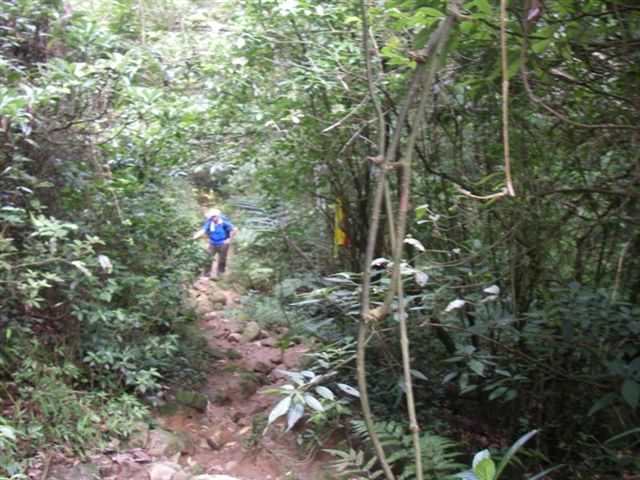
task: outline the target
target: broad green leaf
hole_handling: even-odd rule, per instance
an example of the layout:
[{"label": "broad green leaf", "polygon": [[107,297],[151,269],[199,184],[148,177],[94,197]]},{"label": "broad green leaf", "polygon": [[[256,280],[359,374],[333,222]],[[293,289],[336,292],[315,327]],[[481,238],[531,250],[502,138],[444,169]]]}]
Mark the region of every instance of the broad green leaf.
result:
[{"label": "broad green leaf", "polygon": [[467,8],[476,7],[480,13],[487,16],[491,16],[493,12],[489,0],[474,0],[466,4],[465,7]]},{"label": "broad green leaf", "polygon": [[8,426],[1,426],[0,424],[0,437],[8,438],[9,439],[13,441],[16,441],[16,433],[14,429]]},{"label": "broad green leaf", "polygon": [[469,367],[472,371],[480,376],[484,376],[484,372],[485,366],[483,363],[475,359],[471,359],[468,364]]},{"label": "broad green leaf", "polygon": [[109,274],[112,273],[113,267],[111,262],[108,256],[104,255],[99,255],[98,257],[98,261],[103,270],[104,271]]},{"label": "broad green leaf", "polygon": [[480,464],[483,461],[491,458],[489,450],[485,449],[476,453],[472,461],[472,467],[475,471],[476,466]]},{"label": "broad green leaf", "polygon": [[315,388],[315,389],[318,394],[324,398],[328,399],[329,400],[334,400],[335,396],[332,391],[328,388],[323,386],[319,386]]},{"label": "broad green leaf", "polygon": [[318,399],[317,399],[312,395],[309,393],[305,393],[304,396],[305,403],[315,410],[320,412],[324,412],[324,408]]},{"label": "broad green leaf", "polygon": [[443,384],[447,383],[454,379],[458,376],[458,372],[451,372],[446,375],[445,376],[442,381]]},{"label": "broad green leaf", "polygon": [[483,291],[484,292],[491,295],[499,295],[500,291],[500,288],[496,285],[491,285],[491,286],[484,288]]},{"label": "broad green leaf", "polygon": [[391,262],[389,260],[385,258],[380,257],[375,259],[371,262],[371,266],[377,267],[379,266],[383,266]]},{"label": "broad green leaf", "polygon": [[87,269],[85,263],[80,261],[72,261],[71,264],[81,271],[84,275],[88,277],[92,277],[92,276],[91,272]]},{"label": "broad green leaf", "polygon": [[425,217],[428,212],[428,204],[424,204],[419,206],[415,208],[415,216],[416,220],[419,220]]},{"label": "broad green leaf", "polygon": [[429,276],[428,274],[421,271],[416,271],[415,273],[415,277],[414,277],[417,284],[422,287],[426,286],[429,280]]},{"label": "broad green leaf", "polygon": [[605,443],[611,443],[622,438],[624,438],[630,435],[639,435],[640,437],[640,427],[638,427],[616,435],[608,439],[607,439]]},{"label": "broad green leaf", "polygon": [[407,237],[403,242],[412,246],[418,250],[422,252],[425,252],[425,248],[421,242],[416,239],[411,237]]},{"label": "broad green leaf", "polygon": [[629,379],[624,381],[622,388],[622,396],[626,403],[634,409],[637,407],[640,400],[640,385],[639,383]]},{"label": "broad green leaf", "polygon": [[291,430],[304,414],[304,405],[299,403],[295,403],[287,412],[287,431]]},{"label": "broad green leaf", "polygon": [[410,372],[413,377],[421,380],[428,381],[428,379],[423,373],[418,370],[414,369],[411,369]]},{"label": "broad green leaf", "polygon": [[545,51],[551,43],[553,39],[554,38],[546,38],[548,39],[538,40],[532,43],[531,47],[534,52],[534,53],[539,54]]},{"label": "broad green leaf", "polygon": [[499,478],[500,475],[520,448],[532,437],[537,434],[538,430],[532,430],[521,437],[513,444],[501,460],[496,472],[496,478]]},{"label": "broad green leaf", "polygon": [[461,299],[455,299],[448,304],[444,311],[446,313],[462,307],[466,304],[466,301]]},{"label": "broad green leaf", "polygon": [[337,383],[338,388],[339,388],[343,391],[348,394],[359,398],[361,396],[360,395],[359,391],[352,387],[348,385],[340,383]]},{"label": "broad green leaf", "polygon": [[596,401],[592,406],[587,415],[591,416],[603,409],[606,408],[618,399],[618,394],[611,392]]},{"label": "broad green leaf", "polygon": [[517,74],[520,69],[522,62],[522,60],[519,56],[517,59],[511,62],[508,66],[507,70],[508,78],[510,79],[515,75]]},{"label": "broad green leaf", "polygon": [[268,424],[272,423],[281,416],[287,413],[291,405],[292,399],[291,395],[282,399],[273,409],[270,413],[268,419]]},{"label": "broad green leaf", "polygon": [[479,480],[494,480],[496,470],[494,462],[491,458],[484,458],[475,466],[474,466],[473,470],[478,479]]},{"label": "broad green leaf", "polygon": [[444,17],[444,14],[440,11],[434,8],[430,7],[422,7],[418,9],[418,11],[422,16],[431,17]]},{"label": "broad green leaf", "polygon": [[501,386],[493,390],[489,396],[489,400],[494,400],[498,398],[504,394],[508,389],[507,387]]}]

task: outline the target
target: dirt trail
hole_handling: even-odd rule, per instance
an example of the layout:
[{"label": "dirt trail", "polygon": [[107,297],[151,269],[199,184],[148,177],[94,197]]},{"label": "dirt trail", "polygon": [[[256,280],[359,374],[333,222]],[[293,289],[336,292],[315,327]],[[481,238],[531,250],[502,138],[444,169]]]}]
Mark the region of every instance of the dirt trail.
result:
[{"label": "dirt trail", "polygon": [[230,475],[247,480],[295,479],[308,480],[323,478],[318,462],[301,460],[294,434],[283,434],[279,426],[272,426],[264,437],[262,433],[268,413],[276,400],[275,396],[264,393],[266,389],[284,383],[284,376],[279,370],[296,368],[307,349],[304,345],[297,345],[284,350],[277,346],[277,332],[266,332],[257,328],[255,322],[242,322],[226,317],[222,305],[227,309],[238,307],[239,295],[233,290],[224,288],[224,284],[201,277],[193,286],[192,295],[200,316],[199,325],[208,343],[214,350],[226,352],[226,357],[212,363],[207,385],[201,390],[209,399],[205,412],[198,414],[193,411],[182,410],[172,415],[157,418],[160,425],[168,431],[186,433],[192,440],[192,450],[178,459],[181,464],[199,464],[205,473]]},{"label": "dirt trail", "polygon": [[157,408],[151,426],[143,422],[126,442],[114,441],[111,447],[82,461],[62,455],[53,456],[33,467],[27,476],[34,480],[283,480],[317,480],[328,478],[320,459],[303,459],[303,454],[297,446],[295,433],[283,433],[281,425],[272,425],[263,436],[268,413],[278,399],[264,391],[284,383],[286,376],[280,371],[296,369],[308,347],[296,345],[281,350],[278,345],[278,335],[286,332],[264,332],[254,320],[240,321],[225,314],[238,305],[240,295],[224,281],[217,282],[204,277],[195,281],[190,296],[199,315],[198,326],[212,350],[219,353],[219,357],[211,361],[207,383],[198,392],[187,390],[181,392],[178,387],[163,406]]}]

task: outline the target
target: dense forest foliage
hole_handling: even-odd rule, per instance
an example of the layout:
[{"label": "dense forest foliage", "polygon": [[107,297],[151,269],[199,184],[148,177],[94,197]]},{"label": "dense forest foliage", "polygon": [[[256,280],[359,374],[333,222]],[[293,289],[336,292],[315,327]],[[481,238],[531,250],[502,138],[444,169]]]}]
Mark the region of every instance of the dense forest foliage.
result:
[{"label": "dense forest foliage", "polygon": [[[283,322],[293,331],[318,338],[315,374],[336,373],[346,386],[359,383],[363,411],[343,405],[326,392],[325,409],[313,415],[306,440],[320,439],[337,430],[357,442],[337,453],[338,466],[352,478],[438,478],[464,470],[470,455],[488,448],[499,459],[514,441],[531,431],[519,461],[500,478],[526,478],[550,467],[560,467],[547,478],[632,478],[639,473],[640,317],[640,7],[630,0],[469,0],[404,0],[370,1],[250,0],[226,3],[190,0],[1,0],[0,13],[0,477],[18,477],[37,450],[65,445],[81,454],[113,435],[125,436],[176,376],[198,384],[209,361],[196,332],[186,290],[206,261],[205,252],[189,239],[201,220],[194,186],[243,213],[244,228],[235,276],[262,294],[248,307],[267,326]],[[464,478],[498,479],[502,464],[489,476],[476,468]],[[281,413],[295,417],[304,413],[290,401]]]}]

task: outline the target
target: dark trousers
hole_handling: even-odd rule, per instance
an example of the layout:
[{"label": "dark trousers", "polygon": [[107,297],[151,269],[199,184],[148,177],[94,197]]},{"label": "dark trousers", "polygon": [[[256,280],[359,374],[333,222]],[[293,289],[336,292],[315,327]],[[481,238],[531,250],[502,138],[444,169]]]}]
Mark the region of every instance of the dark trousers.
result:
[{"label": "dark trousers", "polygon": [[217,246],[209,244],[209,250],[213,257],[210,275],[212,276],[221,275],[225,272],[229,246],[228,244],[225,244]]}]

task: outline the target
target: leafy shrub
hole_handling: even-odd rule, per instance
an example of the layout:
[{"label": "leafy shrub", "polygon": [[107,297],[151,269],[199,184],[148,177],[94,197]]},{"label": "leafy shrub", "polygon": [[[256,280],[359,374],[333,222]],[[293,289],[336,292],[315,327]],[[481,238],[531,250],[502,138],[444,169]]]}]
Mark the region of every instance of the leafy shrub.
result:
[{"label": "leafy shrub", "polygon": [[0,417],[0,479],[4,479],[3,475],[9,475],[16,479],[22,468],[17,456],[18,440],[20,436],[20,432],[11,424],[9,420],[1,416]]},{"label": "leafy shrub", "polygon": [[[415,397],[420,416],[446,431],[449,427],[440,414],[470,416],[486,429],[499,428],[509,436],[537,426],[546,426],[539,436],[542,453],[559,462],[571,463],[576,476],[591,451],[600,450],[602,441],[633,426],[640,395],[638,348],[635,340],[639,331],[637,306],[611,301],[605,293],[574,284],[568,288],[557,288],[545,298],[536,301],[521,321],[515,322],[510,313],[510,299],[494,284],[447,299],[448,289],[438,285],[442,271],[430,270],[430,279],[425,284],[418,276],[419,268],[403,267],[403,279],[407,296]],[[398,366],[388,358],[400,358],[397,342],[389,342],[389,332],[396,332],[397,322],[393,314],[373,327],[376,333],[369,342],[367,356],[371,402],[376,413],[387,419],[396,419],[403,404],[404,392]],[[316,323],[338,332],[341,324],[354,326],[359,314],[359,276],[345,273],[328,277],[325,286],[303,295],[294,304],[303,311],[316,310]],[[614,446],[610,445],[604,450],[613,456],[599,465],[605,472],[617,468],[621,475],[625,469],[614,459],[627,453],[612,454]],[[381,301],[387,277],[383,271],[372,284],[371,295],[374,301]]]},{"label": "leafy shrub", "polygon": [[[423,432],[420,437],[420,443],[423,461],[423,470],[424,478],[428,480],[440,480],[457,478],[453,473],[464,466],[453,459],[462,455],[456,449],[456,443],[443,437],[427,432]],[[407,432],[405,427],[395,422],[379,422],[374,425],[375,430],[388,453],[388,462],[398,474],[398,479],[411,479],[415,478],[414,450],[411,435]],[[332,449],[327,451],[338,458],[332,462],[332,466],[340,478],[366,479],[382,477],[383,471],[377,467],[377,459],[371,452],[367,451],[350,449],[346,451]],[[362,441],[369,442],[369,433],[363,421],[352,421],[353,431]]]},{"label": "leafy shrub", "polygon": [[[2,319],[14,318],[22,320],[8,322],[0,361],[7,386],[13,393],[15,414],[24,439],[35,447],[50,443],[90,446],[103,439],[103,429],[115,434],[125,434],[132,420],[126,412],[137,417],[143,407],[135,407],[133,397],[122,396],[124,391],[149,397],[158,392],[164,378],[169,378],[181,367],[195,367],[187,363],[192,359],[181,354],[185,337],[179,333],[180,326],[194,321],[193,313],[187,308],[185,288],[202,258],[199,247],[184,240],[191,235],[197,208],[185,198],[171,206],[165,198],[173,193],[176,199],[183,195],[180,188],[166,182],[164,190],[156,188],[129,192],[137,198],[117,213],[96,201],[97,208],[77,216],[74,223],[16,208],[2,212],[11,223],[7,232],[13,236],[0,241],[0,277],[0,293],[9,299],[1,308]],[[125,238],[116,235],[111,226],[116,221],[128,228]],[[108,423],[98,411],[103,404],[110,413]],[[100,190],[88,186],[87,192],[100,196]],[[127,410],[121,415],[115,414],[119,404]],[[120,215],[140,219],[129,223]],[[35,451],[30,449],[21,449],[21,455]],[[165,246],[172,243],[177,247],[172,251]],[[98,391],[91,393],[82,390],[87,387]],[[98,233],[107,240],[100,240],[94,233]],[[163,202],[164,206],[158,211],[157,204]]]},{"label": "leafy shrub", "polygon": [[178,336],[177,346],[177,350],[172,357],[171,366],[167,371],[164,378],[168,383],[180,385],[181,388],[190,388],[195,389],[201,386],[205,382],[210,371],[211,362],[224,356],[223,352],[217,350],[212,348],[204,337],[196,324],[186,322],[175,326],[175,330]]},{"label": "leafy shrub", "polygon": [[[335,394],[333,390],[324,385],[335,376],[336,372],[332,372],[325,375],[318,375],[310,369],[299,372],[286,372],[290,382],[267,392],[283,396],[283,397],[270,412],[268,419],[268,426],[279,418],[286,415],[287,431],[291,430],[306,413],[311,413],[310,423],[321,428],[328,423],[335,423],[337,419],[352,412],[348,406],[349,400],[341,398]],[[343,396],[359,397],[358,390],[346,384],[335,382],[334,390],[341,392]]]},{"label": "leafy shrub", "polygon": [[[161,91],[164,72],[156,55],[134,46],[122,37],[139,31],[135,15],[111,31],[101,22],[64,10],[63,1],[2,2],[0,17],[0,128],[2,132],[0,180],[0,345],[0,380],[3,412],[12,412],[0,446],[12,461],[48,444],[67,445],[82,450],[102,441],[106,433],[125,435],[134,421],[146,413],[138,398],[157,396],[167,378],[204,368],[191,353],[196,342],[184,334],[184,327],[195,319],[185,300],[189,284],[205,257],[198,245],[188,240],[199,221],[191,187],[169,171],[177,159],[192,153],[182,135],[199,120],[192,102]],[[119,2],[105,18],[115,21],[131,13],[132,2]]]},{"label": "leafy shrub", "polygon": [[131,432],[135,423],[149,414],[148,410],[135,397],[125,394],[113,397],[103,392],[86,392],[76,389],[82,372],[74,365],[68,362],[60,366],[45,365],[31,357],[25,357],[12,385],[17,395],[14,405],[14,420],[22,434],[20,444],[23,449],[22,455],[34,453],[38,448],[50,443],[66,443],[81,454],[88,448],[99,443],[110,435],[124,436]]},{"label": "leafy shrub", "polygon": [[235,313],[245,319],[250,319],[255,321],[264,328],[269,329],[280,326],[294,326],[297,320],[294,312],[289,311],[285,305],[282,305],[279,299],[269,296],[249,294],[241,298],[241,309]]}]

